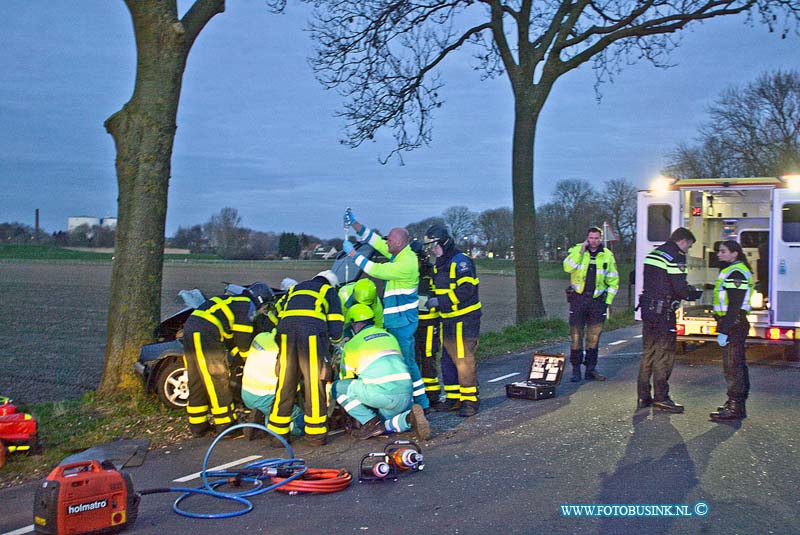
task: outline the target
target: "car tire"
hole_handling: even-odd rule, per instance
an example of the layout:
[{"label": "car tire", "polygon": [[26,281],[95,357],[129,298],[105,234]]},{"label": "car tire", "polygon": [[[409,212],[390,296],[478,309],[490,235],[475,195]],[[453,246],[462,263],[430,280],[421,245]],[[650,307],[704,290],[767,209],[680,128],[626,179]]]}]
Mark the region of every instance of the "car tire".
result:
[{"label": "car tire", "polygon": [[188,402],[188,374],[182,358],[177,356],[169,358],[165,363],[160,366],[155,379],[155,388],[158,396],[162,403],[169,408],[180,409],[185,408]]}]

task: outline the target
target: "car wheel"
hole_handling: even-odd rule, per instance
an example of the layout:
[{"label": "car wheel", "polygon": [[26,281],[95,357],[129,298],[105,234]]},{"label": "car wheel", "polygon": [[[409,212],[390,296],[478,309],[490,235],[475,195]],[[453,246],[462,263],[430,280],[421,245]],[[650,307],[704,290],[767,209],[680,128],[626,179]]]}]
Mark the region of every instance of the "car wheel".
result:
[{"label": "car wheel", "polygon": [[187,406],[189,393],[188,386],[188,374],[181,358],[174,357],[160,367],[155,382],[157,394],[163,404],[170,408],[182,409]]}]

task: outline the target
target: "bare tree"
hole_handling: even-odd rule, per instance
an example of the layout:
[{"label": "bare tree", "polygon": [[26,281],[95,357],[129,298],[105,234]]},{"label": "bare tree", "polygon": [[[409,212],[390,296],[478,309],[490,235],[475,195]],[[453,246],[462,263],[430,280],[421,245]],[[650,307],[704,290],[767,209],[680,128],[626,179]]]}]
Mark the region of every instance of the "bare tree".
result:
[{"label": "bare tree", "polygon": [[477,67],[487,78],[507,74],[514,97],[514,115],[512,161],[512,185],[516,260],[517,322],[545,315],[540,288],[533,181],[535,132],[538,118],[557,79],[592,59],[599,80],[609,79],[626,64],[643,58],[663,67],[669,53],[677,44],[673,34],[692,22],[754,10],[769,24],[773,24],[771,7],[782,6],[798,9],[797,0],[685,0],[681,2],[638,0],[580,1],[434,0],[422,3],[406,0],[308,0],[316,5],[311,31],[319,46],[312,62],[319,80],[328,88],[338,88],[346,100],[341,114],[347,122],[346,144],[355,147],[372,138],[383,126],[393,130],[396,147],[390,155],[413,149],[430,142],[432,114],[443,102],[439,69],[447,58],[467,45],[474,45]]},{"label": "bare tree", "polygon": [[444,222],[449,228],[453,237],[457,243],[462,242],[466,238],[470,239],[472,235],[476,233],[477,214],[464,206],[455,206],[445,209],[442,214],[442,218]]},{"label": "bare tree", "polygon": [[634,241],[636,225],[636,205],[637,189],[632,183],[625,179],[620,178],[607,181],[599,197],[609,218],[609,222],[618,232],[623,245]]},{"label": "bare tree", "polygon": [[763,74],[755,81],[740,89],[733,87],[726,90],[709,109],[709,120],[702,126],[696,145],[681,144],[670,155],[670,162],[665,170],[667,174],[680,178],[701,177],[723,177],[774,176],[800,172],[800,71],[777,71]]},{"label": "bare tree", "polygon": [[[136,391],[142,387],[133,370],[140,346],[152,340],[153,329],[159,321],[166,214],[172,152],[176,128],[176,119],[183,75],[190,50],[202,30],[214,16],[224,11],[225,0],[195,0],[183,16],[179,18],[177,0],[124,0],[131,16],[137,49],[137,64],[135,84],[131,99],[104,123],[115,143],[118,190],[118,218],[114,264],[112,274],[104,371],[97,392],[101,397]],[[278,10],[282,9],[283,0],[272,0],[267,4]]]},{"label": "bare tree", "polygon": [[513,242],[513,214],[511,210],[505,207],[494,209],[488,209],[482,212],[478,217],[477,223],[482,239],[486,241],[486,248],[487,252],[491,252],[495,257],[504,258],[508,256]]},{"label": "bare tree", "polygon": [[445,224],[444,220],[440,217],[430,217],[420,221],[408,224],[406,228],[411,238],[415,238],[420,240],[423,239],[425,233],[429,227],[435,224]]}]

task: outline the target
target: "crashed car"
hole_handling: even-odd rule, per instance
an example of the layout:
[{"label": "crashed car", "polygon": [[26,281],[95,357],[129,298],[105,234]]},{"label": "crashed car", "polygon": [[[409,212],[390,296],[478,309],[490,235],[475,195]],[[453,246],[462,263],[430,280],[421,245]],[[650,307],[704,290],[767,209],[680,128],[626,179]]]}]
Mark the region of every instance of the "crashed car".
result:
[{"label": "crashed car", "polygon": [[[182,290],[179,295],[186,306],[176,313],[163,320],[156,329],[154,334],[157,341],[143,346],[138,360],[134,365],[135,372],[140,375],[147,391],[156,394],[166,407],[179,409],[184,408],[188,401],[188,377],[184,359],[182,340],[182,329],[185,322],[197,307],[208,298],[197,288],[190,290]],[[353,258],[339,252],[331,268],[342,284],[353,282],[359,278],[362,272],[355,264]],[[231,376],[230,384],[235,404],[241,404],[241,380],[244,361],[239,357],[229,356]],[[375,251],[368,243],[356,244],[358,253],[370,259]],[[236,295],[241,294],[245,287],[237,284],[225,283],[225,294]],[[273,289],[277,299],[284,294],[283,290]]]}]

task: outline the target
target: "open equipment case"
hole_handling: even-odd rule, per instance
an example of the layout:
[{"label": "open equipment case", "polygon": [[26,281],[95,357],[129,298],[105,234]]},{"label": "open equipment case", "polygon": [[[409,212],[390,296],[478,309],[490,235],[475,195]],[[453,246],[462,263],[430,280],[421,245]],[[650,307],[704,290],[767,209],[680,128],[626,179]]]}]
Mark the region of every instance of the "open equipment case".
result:
[{"label": "open equipment case", "polygon": [[527,380],[506,384],[506,397],[534,400],[546,399],[554,397],[556,392],[556,387],[560,382],[564,371],[566,359],[564,354],[550,354],[534,353],[530,363]]}]

